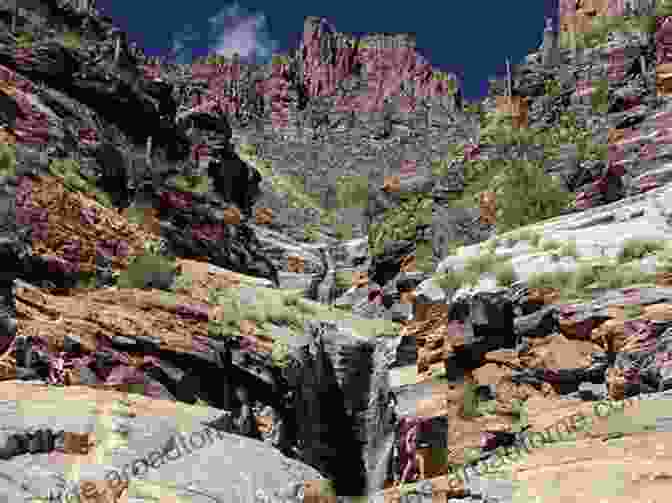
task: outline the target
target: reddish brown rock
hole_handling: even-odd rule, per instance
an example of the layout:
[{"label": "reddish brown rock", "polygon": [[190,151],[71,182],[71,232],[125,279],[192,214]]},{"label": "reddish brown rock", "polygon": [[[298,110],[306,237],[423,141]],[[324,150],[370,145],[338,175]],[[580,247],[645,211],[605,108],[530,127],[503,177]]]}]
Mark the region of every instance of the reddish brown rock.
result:
[{"label": "reddish brown rock", "polygon": [[267,225],[272,223],[273,219],[273,210],[270,208],[257,208],[255,212],[255,221],[257,225]]},{"label": "reddish brown rock", "polygon": [[33,241],[33,253],[40,255],[54,255],[61,258],[67,257],[65,246],[73,240],[79,242],[79,266],[81,271],[91,272],[95,270],[96,247],[105,242],[118,244],[124,248],[124,253],[115,253],[112,257],[112,268],[116,271],[126,269],[130,257],[144,253],[144,244],[159,237],[131,223],[116,211],[102,206],[92,199],[80,193],[67,191],[58,177],[41,177],[31,180],[31,202],[33,206],[48,210],[48,233],[46,241]]}]

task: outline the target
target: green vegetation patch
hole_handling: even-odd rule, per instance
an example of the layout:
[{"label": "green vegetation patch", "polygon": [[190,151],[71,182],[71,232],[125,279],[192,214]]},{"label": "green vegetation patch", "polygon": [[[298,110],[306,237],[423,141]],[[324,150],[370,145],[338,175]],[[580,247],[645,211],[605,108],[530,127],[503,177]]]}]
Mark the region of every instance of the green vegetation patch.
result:
[{"label": "green vegetation patch", "polygon": [[118,288],[130,288],[143,289],[158,275],[168,274],[176,270],[176,264],[173,259],[154,253],[145,253],[132,258],[127,269],[121,272],[117,280],[117,284]]},{"label": "green vegetation patch", "polygon": [[80,34],[76,32],[71,31],[67,31],[59,36],[57,40],[66,48],[72,50],[81,48],[82,42]]},{"label": "green vegetation patch", "polygon": [[182,192],[188,192],[200,194],[204,194],[212,190],[212,183],[209,177],[204,175],[176,175],[170,180],[177,189]]},{"label": "green vegetation patch", "polygon": [[643,258],[648,255],[652,255],[665,250],[665,245],[661,242],[652,240],[630,239],[625,241],[622,249],[619,253],[617,259],[620,263],[624,263]]},{"label": "green vegetation patch", "polygon": [[359,175],[354,176],[344,176],[338,177],[336,185],[336,194],[337,206],[340,208],[365,208],[368,203],[369,184],[367,176]]},{"label": "green vegetation patch", "polygon": [[446,290],[451,290],[470,285],[476,285],[483,274],[488,273],[494,273],[496,278],[504,283],[511,281],[515,274],[511,265],[509,257],[503,256],[499,257],[492,253],[482,253],[480,255],[468,258],[462,271],[450,270],[443,273],[437,273],[433,277],[439,287]]},{"label": "green vegetation patch", "polygon": [[402,194],[401,201],[398,207],[386,210],[380,223],[370,225],[368,237],[370,250],[373,255],[381,255],[386,241],[407,240],[416,241],[417,225],[432,225],[432,208],[433,200],[430,193],[415,193],[413,194]]},{"label": "green vegetation patch", "polygon": [[85,177],[81,172],[80,165],[77,160],[66,158],[68,159],[55,159],[50,162],[48,170],[54,176],[62,179],[64,186],[69,190],[73,192],[82,192],[94,198],[97,202],[106,207],[110,208],[113,206],[109,195],[106,193],[96,188],[94,179]]},{"label": "green vegetation patch", "polygon": [[527,281],[529,288],[554,288],[559,290],[562,301],[591,299],[594,290],[607,289],[616,289],[638,285],[651,285],[655,283],[655,274],[644,273],[637,263],[621,263],[611,260],[601,260],[591,259],[580,262],[576,270],[572,271],[541,272],[532,274]]},{"label": "green vegetation patch", "polygon": [[555,179],[545,173],[543,167],[543,161],[510,161],[504,161],[503,169],[492,179],[492,188],[497,196],[497,232],[503,232],[558,216],[573,200],[573,195],[565,191]]},{"label": "green vegetation patch", "polygon": [[251,304],[241,303],[238,289],[216,289],[211,292],[209,302],[224,306],[225,319],[210,322],[210,332],[212,336],[239,336],[239,322],[244,319],[256,321],[258,333],[273,338],[278,333],[272,331],[271,323],[287,327],[290,335],[302,334],[305,320],[317,319],[326,321],[333,320],[343,320],[349,322],[351,327],[360,335],[366,337],[374,337],[382,335],[398,335],[398,326],[390,320],[372,320],[356,318],[346,311],[329,306],[310,302],[303,298],[303,290],[281,290],[259,287],[254,287],[255,301]]},{"label": "green vegetation patch", "polygon": [[16,149],[14,145],[1,143],[0,146],[0,176],[16,176]]}]

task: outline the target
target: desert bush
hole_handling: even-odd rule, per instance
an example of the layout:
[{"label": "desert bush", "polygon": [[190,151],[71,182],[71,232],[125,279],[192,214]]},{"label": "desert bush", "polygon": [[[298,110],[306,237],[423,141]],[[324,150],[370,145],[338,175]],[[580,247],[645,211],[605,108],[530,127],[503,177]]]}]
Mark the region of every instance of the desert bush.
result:
[{"label": "desert bush", "polygon": [[431,212],[433,201],[431,194],[403,194],[398,207],[389,209],[385,212],[380,222],[370,225],[368,237],[370,250],[373,255],[380,255],[383,251],[384,243],[388,241],[408,240],[415,241],[418,225],[431,225]]},{"label": "desert bush", "polygon": [[644,312],[642,305],[634,304],[636,305],[624,305],[624,315],[629,319],[637,318],[641,316]]},{"label": "desert bush", "polygon": [[337,207],[341,208],[364,208],[368,203],[369,188],[368,183],[368,177],[359,175],[357,176],[342,176],[337,179],[336,190]]},{"label": "desert bush", "polygon": [[507,239],[511,240],[513,243],[523,241],[528,241],[531,245],[535,241],[537,245],[541,236],[537,232],[532,229],[521,229],[512,232],[508,234]]},{"label": "desert bush", "polygon": [[560,289],[565,288],[570,285],[573,277],[573,273],[568,271],[556,271],[554,272],[538,272],[530,275],[527,280],[527,284],[529,288],[551,288]]},{"label": "desert bush", "polygon": [[156,253],[145,253],[145,254],[133,257],[127,269],[120,273],[117,282],[118,288],[131,288],[142,289],[150,287],[159,288],[168,288],[173,280],[176,268],[175,262],[167,257],[162,256]]},{"label": "desert bush", "polygon": [[62,45],[66,48],[71,49],[78,49],[82,46],[81,36],[77,33],[72,31],[68,31],[60,35],[58,39]]},{"label": "desert bush", "polygon": [[481,244],[481,248],[484,253],[487,253],[494,254],[498,245],[498,240],[494,238],[490,238]]},{"label": "desert bush", "polygon": [[572,257],[577,258],[578,256],[578,252],[576,242],[575,240],[569,240],[569,241],[562,243],[558,250],[559,257],[560,256]]},{"label": "desert bush", "polygon": [[450,269],[449,270],[439,274],[435,275],[433,279],[438,286],[444,290],[456,290],[462,286],[465,275],[463,272]]},{"label": "desert bush", "polygon": [[289,345],[286,343],[274,340],[273,342],[271,358],[275,366],[281,368],[286,368],[289,364],[290,360],[289,353]]},{"label": "desert bush", "polygon": [[345,241],[353,239],[352,225],[347,223],[337,223],[335,226],[334,233],[335,237],[340,241]]},{"label": "desert bush", "polygon": [[16,176],[16,149],[14,145],[8,144],[0,143],[0,176]]},{"label": "desert bush", "polygon": [[599,276],[599,271],[595,264],[587,263],[583,263],[578,265],[578,266],[574,273],[573,287],[577,290],[583,290],[590,285],[596,282]]},{"label": "desert bush", "polygon": [[200,175],[178,175],[174,177],[173,182],[178,190],[185,192],[190,192],[202,194],[211,190],[211,181],[208,176]]},{"label": "desert bush", "polygon": [[175,279],[173,286],[173,290],[189,290],[193,285],[193,278],[187,273],[180,273]]},{"label": "desert bush", "polygon": [[484,253],[467,259],[465,266],[465,272],[479,277],[486,272],[491,272],[499,260],[504,260],[503,258],[499,259],[494,254],[488,253]]},{"label": "desert bush", "polygon": [[495,269],[496,280],[498,286],[509,287],[516,281],[517,277],[513,266],[510,262],[508,263],[498,265]]},{"label": "desert bush", "polygon": [[431,272],[434,267],[432,242],[425,240],[416,242],[416,266],[419,271],[426,272]]},{"label": "desert bush", "polygon": [[609,87],[609,82],[607,79],[603,79],[598,81],[595,87],[595,90],[591,97],[591,105],[592,109],[595,114],[602,114],[607,113],[608,109]]},{"label": "desert bush", "polygon": [[664,250],[665,246],[663,243],[651,240],[633,239],[629,239],[624,242],[622,250],[618,253],[617,260],[621,263],[626,263],[636,259],[640,259],[647,255],[651,255]]},{"label": "desert bush", "polygon": [[464,393],[462,409],[462,414],[466,417],[476,417],[481,416],[481,412],[479,410],[479,403],[478,396],[476,392],[476,386],[474,383],[466,382],[464,385]]},{"label": "desert bush", "polygon": [[544,86],[545,94],[552,97],[556,97],[560,95],[561,90],[561,86],[559,82],[555,79],[549,79],[544,82]]},{"label": "desert bush", "polygon": [[79,162],[75,159],[68,158],[64,159],[54,159],[49,163],[48,170],[55,177],[61,178],[66,189],[75,192],[82,192],[96,199],[97,202],[106,207],[111,208],[112,203],[109,195],[100,190],[95,187],[95,180],[84,176],[81,171]]},{"label": "desert bush", "polygon": [[304,227],[304,240],[311,242],[315,242],[319,240],[319,225],[314,223],[307,223]]},{"label": "desert bush", "polygon": [[493,188],[497,195],[497,232],[505,232],[511,229],[528,225],[559,215],[562,209],[566,208],[573,199],[572,195],[564,191],[557,181],[544,173],[542,161],[504,161],[502,176]]},{"label": "desert bush", "polygon": [[352,273],[348,271],[337,271],[335,274],[335,285],[338,289],[343,288],[349,289],[352,285]]}]

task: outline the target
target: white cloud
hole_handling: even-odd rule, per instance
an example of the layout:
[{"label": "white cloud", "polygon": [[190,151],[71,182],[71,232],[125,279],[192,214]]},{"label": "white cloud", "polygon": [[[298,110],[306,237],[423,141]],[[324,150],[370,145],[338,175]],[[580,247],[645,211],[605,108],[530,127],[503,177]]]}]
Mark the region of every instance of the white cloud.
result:
[{"label": "white cloud", "polygon": [[215,41],[209,45],[209,50],[218,54],[230,57],[237,52],[243,60],[256,60],[260,62],[268,59],[278,47],[278,43],[271,38],[266,16],[262,13],[253,13],[242,7],[237,2],[224,8],[215,15],[208,19],[210,26],[210,39]]}]

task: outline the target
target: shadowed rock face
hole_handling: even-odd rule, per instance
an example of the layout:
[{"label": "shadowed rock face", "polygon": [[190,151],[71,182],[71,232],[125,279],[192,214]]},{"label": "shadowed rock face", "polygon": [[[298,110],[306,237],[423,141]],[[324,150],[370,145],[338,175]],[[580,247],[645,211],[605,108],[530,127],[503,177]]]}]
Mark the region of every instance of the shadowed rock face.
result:
[{"label": "shadowed rock face", "polygon": [[127,208],[131,201],[131,197],[129,189],[129,178],[127,166],[127,161],[118,147],[111,143],[105,142],[101,147],[96,154],[97,161],[102,168],[102,185],[105,191],[110,194],[113,204],[120,209]]},{"label": "shadowed rock face", "polygon": [[249,214],[255,199],[260,194],[259,184],[261,180],[261,176],[256,169],[252,168],[244,162],[235,154],[231,152],[221,153],[216,160],[210,162],[208,168],[208,174],[214,181],[215,190],[226,200],[234,203],[244,212]]}]

